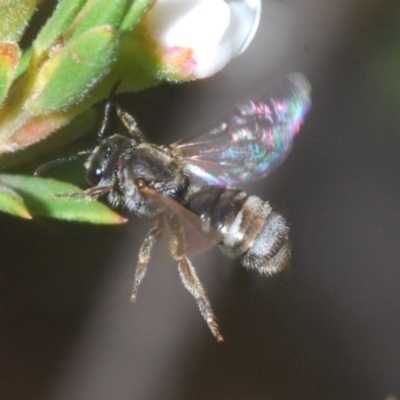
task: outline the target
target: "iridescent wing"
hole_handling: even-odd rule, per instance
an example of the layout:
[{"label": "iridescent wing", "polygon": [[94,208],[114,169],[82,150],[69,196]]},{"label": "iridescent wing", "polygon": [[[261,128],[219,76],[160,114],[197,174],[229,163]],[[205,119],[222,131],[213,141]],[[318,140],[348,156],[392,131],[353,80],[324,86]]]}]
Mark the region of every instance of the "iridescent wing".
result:
[{"label": "iridescent wing", "polygon": [[244,102],[237,105],[233,113],[226,116],[220,123],[192,138],[179,141],[172,145],[173,149],[180,155],[189,172],[210,184],[221,186],[230,186],[246,181],[253,181],[263,178],[273,170],[286,156],[291,148],[293,140],[311,106],[310,85],[306,78],[300,73],[294,73],[287,76],[285,87],[280,88],[278,93],[269,97],[265,100],[260,99]]}]

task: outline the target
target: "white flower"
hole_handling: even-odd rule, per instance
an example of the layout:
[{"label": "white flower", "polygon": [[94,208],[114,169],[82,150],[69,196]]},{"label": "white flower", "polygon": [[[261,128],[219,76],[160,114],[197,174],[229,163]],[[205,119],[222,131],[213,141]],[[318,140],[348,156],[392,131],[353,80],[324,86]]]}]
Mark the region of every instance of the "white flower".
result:
[{"label": "white flower", "polygon": [[238,0],[234,1],[214,0],[157,0],[146,16],[144,21],[150,34],[158,44],[161,57],[167,71],[182,78],[204,78],[212,75],[219,71],[233,58],[245,50],[251,41],[257,29],[260,17],[261,7],[261,0]]}]

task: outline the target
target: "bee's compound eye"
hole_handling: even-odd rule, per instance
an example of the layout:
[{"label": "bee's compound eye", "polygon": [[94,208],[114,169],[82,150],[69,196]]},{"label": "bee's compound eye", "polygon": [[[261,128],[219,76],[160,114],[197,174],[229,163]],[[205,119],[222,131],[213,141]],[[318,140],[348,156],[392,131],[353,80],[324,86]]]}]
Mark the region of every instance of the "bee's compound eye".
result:
[{"label": "bee's compound eye", "polygon": [[88,168],[86,172],[86,179],[88,183],[92,186],[96,186],[100,181],[103,175],[103,171],[104,172],[102,168],[98,166],[92,166]]}]

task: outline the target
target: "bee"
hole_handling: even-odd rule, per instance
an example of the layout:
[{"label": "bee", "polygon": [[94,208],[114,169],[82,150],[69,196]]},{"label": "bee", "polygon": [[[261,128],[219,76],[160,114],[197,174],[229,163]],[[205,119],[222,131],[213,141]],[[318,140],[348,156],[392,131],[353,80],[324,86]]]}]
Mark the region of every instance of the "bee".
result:
[{"label": "bee", "polygon": [[[150,218],[154,223],[140,247],[131,297],[134,302],[140,286],[144,278],[154,245],[164,229],[169,233],[169,251],[177,263],[180,276],[185,287],[192,294],[203,317],[218,342],[223,340],[214,314],[204,288],[188,256],[218,245],[229,257],[236,258],[247,269],[256,270],[265,275],[275,274],[287,265],[290,257],[289,230],[284,217],[272,209],[268,203],[233,186],[234,185],[263,178],[279,165],[286,156],[310,106],[310,85],[301,73],[288,74],[285,85],[279,92],[264,99],[251,99],[238,104],[233,111],[212,127],[189,139],[184,139],[169,145],[157,145],[146,140],[133,117],[112,100],[114,88],[106,105],[103,121],[99,133],[99,145],[94,148],[85,164],[87,181],[91,188],[82,192],[68,195],[89,198],[105,197],[112,207],[123,206],[139,217]],[[127,132],[104,137],[110,111],[114,107]],[[41,173],[57,160],[41,166],[37,173]]]}]

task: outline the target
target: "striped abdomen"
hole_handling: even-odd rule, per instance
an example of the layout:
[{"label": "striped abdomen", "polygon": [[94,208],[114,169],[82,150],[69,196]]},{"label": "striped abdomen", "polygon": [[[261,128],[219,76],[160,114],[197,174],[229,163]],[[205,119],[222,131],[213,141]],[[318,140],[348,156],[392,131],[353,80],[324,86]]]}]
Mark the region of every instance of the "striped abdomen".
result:
[{"label": "striped abdomen", "polygon": [[218,245],[230,256],[239,259],[242,265],[250,269],[256,269],[263,273],[272,274],[284,268],[287,264],[290,257],[290,250],[288,240],[288,230],[285,219],[280,215],[273,211],[268,203],[255,196],[250,196],[245,192],[235,189],[229,189],[212,186],[200,186],[190,191],[187,197],[187,208],[197,215],[212,229],[221,234],[222,240]]}]

